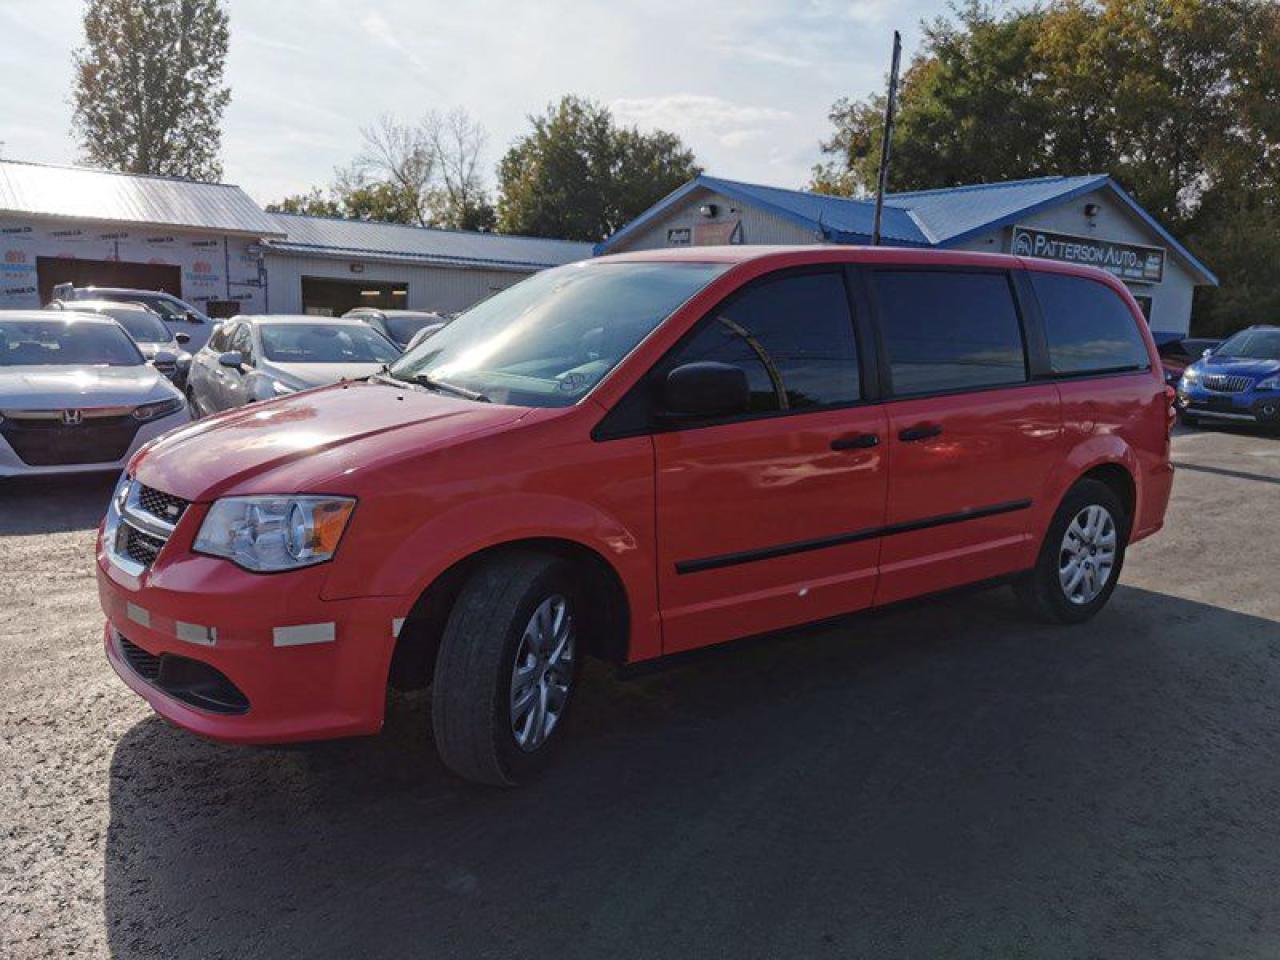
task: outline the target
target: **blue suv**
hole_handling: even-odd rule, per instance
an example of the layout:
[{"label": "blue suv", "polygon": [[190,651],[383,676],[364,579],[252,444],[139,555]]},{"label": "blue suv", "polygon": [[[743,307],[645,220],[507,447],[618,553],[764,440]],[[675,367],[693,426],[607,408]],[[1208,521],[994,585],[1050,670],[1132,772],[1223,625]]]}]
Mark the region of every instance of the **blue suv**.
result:
[{"label": "blue suv", "polygon": [[1195,424],[1202,418],[1229,421],[1240,421],[1263,424],[1280,424],[1280,327],[1257,325],[1238,332],[1185,368],[1177,388],[1177,405],[1183,423]]}]

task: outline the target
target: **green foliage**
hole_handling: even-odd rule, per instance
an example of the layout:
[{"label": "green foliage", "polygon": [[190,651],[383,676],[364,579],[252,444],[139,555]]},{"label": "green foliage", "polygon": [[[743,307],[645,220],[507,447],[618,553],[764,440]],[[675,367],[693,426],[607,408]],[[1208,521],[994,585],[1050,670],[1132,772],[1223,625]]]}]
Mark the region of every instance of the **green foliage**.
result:
[{"label": "green foliage", "polygon": [[85,160],[91,164],[128,172],[177,176],[214,181],[220,178],[221,117],[231,95],[222,82],[229,38],[228,17],[221,0],[88,0],[83,19],[86,43],[74,52],[73,124]]},{"label": "green foliage", "polygon": [[288,196],[277,202],[265,205],[266,212],[338,217],[344,216],[344,209],[340,202],[324,194],[320,188],[313,188],[310,192]]},{"label": "green foliage", "polygon": [[498,223],[501,231],[588,241],[602,239],[700,172],[692,152],[673,134],[661,131],[645,134],[634,128],[619,127],[606,107],[581,98],[567,95],[540,116],[531,116],[532,131],[514,143],[499,165]]},{"label": "green foliage", "polygon": [[[970,0],[953,15],[925,26],[923,47],[903,75],[890,190],[907,190],[1058,174],[1111,173],[1152,213],[1187,239],[1223,279],[1221,291],[1198,290],[1196,316],[1199,328],[1220,332],[1248,322],[1279,321],[1280,273],[1262,265],[1275,260],[1275,230],[1280,206],[1280,7],[1266,0],[1055,0],[1000,12],[977,0]],[[830,160],[814,170],[814,189],[853,195],[874,190],[882,132],[883,98],[861,100],[839,99],[830,112],[834,133],[822,146]]]}]

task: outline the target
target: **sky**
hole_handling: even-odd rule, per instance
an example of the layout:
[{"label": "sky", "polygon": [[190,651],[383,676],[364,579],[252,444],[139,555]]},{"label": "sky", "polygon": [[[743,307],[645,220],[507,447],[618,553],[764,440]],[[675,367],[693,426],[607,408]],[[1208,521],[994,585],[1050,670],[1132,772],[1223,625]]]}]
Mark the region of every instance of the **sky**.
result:
[{"label": "sky", "polygon": [[[430,110],[467,109],[488,131],[485,165],[492,186],[494,167],[509,145],[528,129],[528,117],[569,92],[608,104],[618,119],[645,129],[668,129],[680,135],[712,175],[801,188],[820,157],[819,141],[830,132],[826,112],[840,95],[863,97],[881,87],[887,74],[893,28],[903,31],[905,63],[918,43],[920,21],[946,12],[946,0],[762,0],[752,3],[717,0],[659,0],[599,2],[556,0],[230,0],[231,44],[226,76],[233,96],[224,118],[222,156],[225,182],[239,184],[262,204],[328,182],[359,150],[359,128],[386,112],[411,120]],[[0,0],[0,89],[7,91],[0,115],[0,157],[72,164],[78,155],[71,129],[71,50],[81,42],[82,0]]]}]

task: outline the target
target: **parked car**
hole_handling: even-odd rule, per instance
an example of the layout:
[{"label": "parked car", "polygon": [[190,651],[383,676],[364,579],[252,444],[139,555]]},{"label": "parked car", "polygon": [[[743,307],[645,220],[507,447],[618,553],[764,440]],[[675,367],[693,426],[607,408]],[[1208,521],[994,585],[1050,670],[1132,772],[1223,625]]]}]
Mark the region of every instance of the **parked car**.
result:
[{"label": "parked car", "polygon": [[449,318],[439,313],[422,311],[364,308],[356,308],[345,313],[344,318],[356,318],[368,323],[403,350],[407,348],[410,342],[427,331],[426,336],[441,329],[449,322]]},{"label": "parked car", "polygon": [[421,343],[443,329],[453,320],[455,315],[447,315],[441,314],[441,323],[426,325],[415,333],[405,346],[403,351],[407,352],[415,348]]},{"label": "parked car", "polygon": [[1188,425],[1195,425],[1203,418],[1269,425],[1280,424],[1280,326],[1254,325],[1235,334],[1208,351],[1205,356],[1185,367],[1178,386],[1177,404],[1181,420]]},{"label": "parked car", "polygon": [[120,471],[140,445],[190,420],[182,396],[154,367],[148,364],[135,343],[115,321],[99,314],[34,311],[0,311],[0,477],[94,471]]},{"label": "parked car", "polygon": [[220,324],[207,344],[192,359],[186,390],[189,403],[199,416],[343,380],[369,376],[399,356],[401,350],[374,329],[357,319],[273,315],[235,317]]},{"label": "parked car", "polygon": [[1186,366],[1202,357],[1206,351],[1216,347],[1221,341],[1215,339],[1183,337],[1179,334],[1171,334],[1152,331],[1164,370],[1166,383],[1176,386]]},{"label": "parked car", "polygon": [[139,303],[156,313],[174,333],[184,333],[189,337],[190,351],[199,350],[207,341],[217,323],[202,311],[185,301],[171,294],[161,291],[93,286],[78,288],[70,283],[54,285],[52,293],[54,299],[65,301],[100,300],[119,302]]},{"label": "parked car", "polygon": [[182,347],[191,341],[187,333],[175,333],[152,311],[141,304],[99,300],[69,301],[54,300],[45,308],[53,310],[70,310],[93,313],[109,317],[117,321],[136,343],[146,359],[181,389],[184,384],[192,355]]},{"label": "parked car", "polygon": [[[1076,624],[1096,615],[1114,591],[1128,544],[1160,530],[1171,488],[1172,399],[1138,305],[1114,277],[1090,268],[969,253],[828,246],[689,248],[606,257],[541,272],[477,305],[381,374],[265,404],[172,434],[139,455],[121,481],[96,556],[108,659],[126,683],[171,722],[224,742],[272,742],[375,733],[382,726],[385,684],[432,683],[433,734],[444,761],[462,777],[493,784],[520,783],[546,762],[571,708],[584,654],[628,664],[976,583],[1012,578],[1023,602],[1039,617]],[[114,544],[131,529],[154,529],[154,502],[176,506],[154,563],[129,567]]]}]

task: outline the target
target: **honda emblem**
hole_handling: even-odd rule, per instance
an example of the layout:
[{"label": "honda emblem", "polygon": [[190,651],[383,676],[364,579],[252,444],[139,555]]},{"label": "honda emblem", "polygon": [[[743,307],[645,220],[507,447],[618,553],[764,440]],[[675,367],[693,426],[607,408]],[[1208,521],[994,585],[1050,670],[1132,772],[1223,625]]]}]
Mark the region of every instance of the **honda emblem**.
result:
[{"label": "honda emblem", "polygon": [[78,409],[67,409],[62,411],[61,419],[64,425],[72,426],[81,424],[83,420],[83,411]]}]

